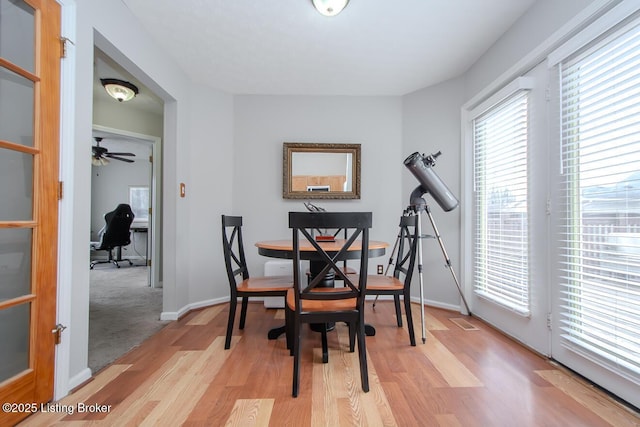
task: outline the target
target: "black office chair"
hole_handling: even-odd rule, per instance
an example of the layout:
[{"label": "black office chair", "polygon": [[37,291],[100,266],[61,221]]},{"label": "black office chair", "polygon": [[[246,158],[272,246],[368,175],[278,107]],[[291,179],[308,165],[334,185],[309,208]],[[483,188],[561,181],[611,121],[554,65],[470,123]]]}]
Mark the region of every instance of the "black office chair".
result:
[{"label": "black office chair", "polygon": [[242,235],[242,217],[222,215],[222,239],[225,263],[230,287],[230,304],[225,343],[225,349],[230,349],[233,328],[238,298],[242,298],[242,302],[239,329],[244,329],[248,302],[249,297],[284,297],[292,285],[293,277],[287,276],[250,277],[245,256]]},{"label": "black office chair", "polygon": [[[346,322],[349,326],[349,336],[350,350],[354,351],[356,336],[358,347],[362,388],[364,392],[369,392],[368,371],[366,357],[364,317],[364,303],[368,260],[369,230],[372,225],[372,214],[368,212],[289,212],[289,227],[293,230],[294,288],[287,293],[285,313],[286,317],[288,340],[292,346],[294,362],[292,392],[293,397],[297,397],[299,389],[301,341],[301,331],[303,323],[325,324],[335,322]],[[313,236],[312,229],[340,228],[348,230],[348,236],[344,245],[338,251],[326,253]],[[300,248],[301,235],[303,240],[310,243],[315,248],[314,259],[326,263],[322,270],[308,281],[302,279],[300,272],[301,253]],[[345,274],[338,264],[345,256],[348,249],[359,236],[361,245],[359,276]],[[325,275],[332,270],[342,279],[344,287],[325,287]],[[323,335],[323,347],[327,344]],[[305,259],[310,255],[305,251]],[[354,281],[354,277],[358,277],[358,281]]]},{"label": "black office chair", "polygon": [[[119,262],[126,261],[131,265],[134,264],[128,259],[123,260],[121,256],[122,247],[131,244],[131,238],[130,227],[134,217],[130,205],[126,204],[119,204],[114,211],[109,212],[104,215],[105,221],[105,226],[99,231],[100,241],[91,243],[91,249],[96,250],[103,250],[108,252],[108,260],[95,260],[90,263],[90,270],[97,264],[104,263],[112,263],[120,268]],[[113,254],[114,249],[116,250],[116,258]]]},{"label": "black office chair", "polygon": [[400,296],[403,296],[405,311],[411,346],[416,346],[413,321],[411,312],[410,289],[411,282],[415,265],[418,239],[417,215],[411,215],[400,217],[399,231],[396,244],[397,251],[394,268],[392,276],[380,275],[369,275],[367,281],[367,294],[372,295],[392,295],[394,298],[397,322],[397,327],[402,327],[402,316],[400,302]]}]

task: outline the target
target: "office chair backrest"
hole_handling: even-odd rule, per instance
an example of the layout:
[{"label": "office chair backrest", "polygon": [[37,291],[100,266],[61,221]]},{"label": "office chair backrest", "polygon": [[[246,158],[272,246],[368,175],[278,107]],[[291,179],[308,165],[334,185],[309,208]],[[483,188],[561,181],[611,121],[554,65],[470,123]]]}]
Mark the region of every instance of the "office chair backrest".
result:
[{"label": "office chair backrest", "polygon": [[[293,231],[294,285],[296,289],[296,308],[301,307],[300,299],[321,300],[333,300],[351,298],[358,298],[359,304],[364,301],[368,261],[369,231],[372,225],[372,212],[289,212],[289,226]],[[325,262],[324,268],[303,287],[300,272],[300,260],[310,256],[307,252],[303,258],[300,250],[301,242],[305,245],[309,244],[315,249],[312,255],[315,260]],[[322,245],[326,247],[331,246],[331,250],[325,250],[315,239],[312,233],[313,229],[337,229],[347,229],[347,237],[343,244]],[[355,278],[342,272],[337,263],[345,258],[349,249],[353,244],[361,246],[358,251],[360,262],[360,273],[357,277],[359,282],[354,283]],[[345,287],[339,288],[323,288],[324,275],[333,269],[343,281]]]},{"label": "office chair backrest", "polygon": [[104,231],[101,237],[100,245],[100,249],[107,249],[116,247],[129,245],[131,243],[130,236],[130,227],[132,222],[135,217],[129,204],[119,204],[114,211],[106,213],[104,217],[106,223]]}]

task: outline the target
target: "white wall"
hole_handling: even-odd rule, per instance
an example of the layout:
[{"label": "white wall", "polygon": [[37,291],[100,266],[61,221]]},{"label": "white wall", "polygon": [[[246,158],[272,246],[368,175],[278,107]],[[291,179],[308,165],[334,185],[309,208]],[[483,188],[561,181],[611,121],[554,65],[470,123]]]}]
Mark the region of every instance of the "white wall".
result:
[{"label": "white wall", "polygon": [[189,292],[188,297],[189,303],[204,304],[211,302],[229,301],[229,287],[223,260],[221,233],[221,215],[231,209],[233,197],[231,182],[234,155],[233,140],[233,97],[215,90],[193,85],[191,95],[192,113],[190,117],[191,139],[190,157],[189,161],[190,173],[189,179],[186,183],[186,197],[183,201],[189,202],[189,213],[185,231],[188,236],[189,256],[185,267],[188,271]]},{"label": "white wall", "polygon": [[[370,211],[374,212],[371,239],[393,242],[397,233],[398,218],[401,214],[403,196],[399,191],[404,167],[402,163],[402,103],[400,97],[266,96],[236,96],[234,112],[234,145],[233,210],[225,213],[244,216],[243,238],[251,274],[262,274],[266,258],[259,256],[253,245],[256,241],[289,238],[287,212],[292,211],[306,211],[302,200],[286,200],[282,198],[282,142],[349,143],[361,143],[361,200],[317,200],[312,202],[330,211]],[[370,259],[371,272],[379,264],[386,264],[387,258]]]},{"label": "white wall", "polygon": [[[73,110],[63,109],[63,114],[74,116],[71,122],[73,139],[62,141],[63,162],[61,175],[73,177],[72,181],[66,183],[62,210],[73,225],[70,236],[61,236],[61,246],[71,253],[60,254],[60,270],[69,273],[60,285],[60,297],[66,300],[61,305],[70,312],[58,316],[70,320],[65,342],[68,353],[68,366],[56,367],[58,372],[68,372],[67,387],[73,387],[90,377],[87,367],[89,279],[89,252],[86,247],[90,239],[91,164],[88,160],[91,154],[92,123],[93,53],[95,44],[164,100],[165,106],[163,137],[163,175],[164,179],[163,206],[164,221],[163,226],[163,309],[170,316],[177,316],[181,309],[207,292],[200,290],[210,287],[210,283],[190,283],[190,276],[224,276],[224,269],[211,262],[201,263],[192,270],[190,254],[201,252],[198,243],[203,230],[190,226],[192,216],[190,206],[211,208],[215,203],[223,210],[231,209],[230,197],[220,197],[215,201],[206,195],[193,191],[184,200],[178,197],[178,182],[185,182],[189,190],[192,172],[198,181],[201,170],[209,170],[209,182],[220,182],[230,175],[231,167],[211,168],[207,157],[200,157],[197,149],[216,140],[219,147],[229,150],[231,145],[232,107],[229,97],[202,87],[193,87],[186,75],[149,37],[120,0],[91,1],[76,0],[73,32],[75,36],[73,48],[74,74],[66,84],[73,84],[74,100]],[[200,126],[193,126],[192,110],[202,118]],[[204,103],[197,95],[202,92],[214,99]],[[192,93],[196,99],[197,108],[193,109],[191,103]],[[75,5],[70,2],[63,5],[70,9]],[[58,394],[65,388],[62,384],[58,389]]]},{"label": "white wall", "polygon": [[[460,108],[463,101],[463,79],[456,78],[435,86],[423,89],[403,97],[403,158],[398,160],[398,164],[415,151],[429,155],[438,151],[442,153],[433,169],[457,198],[461,200],[460,187]],[[424,297],[430,304],[457,309],[459,305],[459,294],[449,269],[445,267],[445,258],[440,247],[435,239],[422,239],[423,263]],[[459,275],[460,267],[460,220],[461,208],[445,213],[430,195],[426,194],[423,197],[429,206],[435,222],[455,271]],[[402,186],[402,202],[406,208],[409,203],[409,195],[420,183],[403,165]],[[426,215],[420,219],[424,234],[434,235],[433,229]],[[419,297],[419,278],[416,271],[412,286],[412,297]]]},{"label": "white wall", "polygon": [[111,99],[107,102],[101,101],[95,101],[93,104],[93,124],[115,129],[123,130],[144,135],[155,136],[161,138],[163,137],[163,116],[143,111],[138,108]]}]

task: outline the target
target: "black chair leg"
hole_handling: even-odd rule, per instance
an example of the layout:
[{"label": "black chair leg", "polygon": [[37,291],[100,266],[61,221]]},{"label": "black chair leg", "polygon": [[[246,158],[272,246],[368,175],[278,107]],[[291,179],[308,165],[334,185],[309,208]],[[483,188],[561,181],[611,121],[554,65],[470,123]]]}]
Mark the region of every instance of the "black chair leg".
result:
[{"label": "black chair leg", "polygon": [[248,303],[248,297],[243,297],[242,300],[241,313],[239,325],[239,330],[243,330],[245,325],[246,315]]},{"label": "black chair leg", "polygon": [[411,346],[416,346],[413,320],[411,310],[411,304],[409,295],[405,295],[404,298],[405,312],[407,320],[408,330]]},{"label": "black chair leg", "polygon": [[394,299],[396,314],[397,321],[397,325],[398,327],[402,327],[402,315],[401,310],[400,299],[399,295],[394,295]]},{"label": "black chair leg", "polygon": [[327,331],[327,327],[325,323],[323,331],[321,332],[322,350],[322,362],[324,363],[328,363],[328,348]]},{"label": "black chair leg", "polygon": [[355,351],[356,331],[356,327],[353,321],[348,323],[349,331],[349,346],[350,352],[354,352]]},{"label": "black chair leg", "polygon": [[292,394],[293,398],[298,396],[299,389],[300,367],[299,358],[300,360],[301,346],[301,329],[300,325],[299,320],[294,318],[293,357],[294,358],[293,365],[293,375]]},{"label": "black chair leg", "polygon": [[293,311],[285,304],[285,324],[286,346],[290,353],[291,357],[294,351],[293,346],[293,340],[294,342],[293,335],[294,334],[293,327]]},{"label": "black chair leg", "polygon": [[230,348],[233,326],[235,317],[237,302],[237,298],[232,297],[230,301],[229,314],[227,328],[225,343],[225,350]]},{"label": "black chair leg", "polygon": [[363,316],[360,316],[357,327],[357,333],[358,345],[359,357],[361,376],[362,390],[367,393],[369,390],[368,371],[366,353],[365,340],[364,321]]}]

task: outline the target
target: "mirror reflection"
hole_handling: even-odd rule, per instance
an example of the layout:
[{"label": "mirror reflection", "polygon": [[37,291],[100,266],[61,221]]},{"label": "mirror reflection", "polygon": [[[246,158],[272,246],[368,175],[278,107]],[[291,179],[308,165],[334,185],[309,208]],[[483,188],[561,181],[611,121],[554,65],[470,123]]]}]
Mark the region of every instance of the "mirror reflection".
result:
[{"label": "mirror reflection", "polygon": [[360,144],[329,144],[297,143],[284,143],[283,185],[283,197],[312,199],[335,198],[347,199],[360,197]]}]

